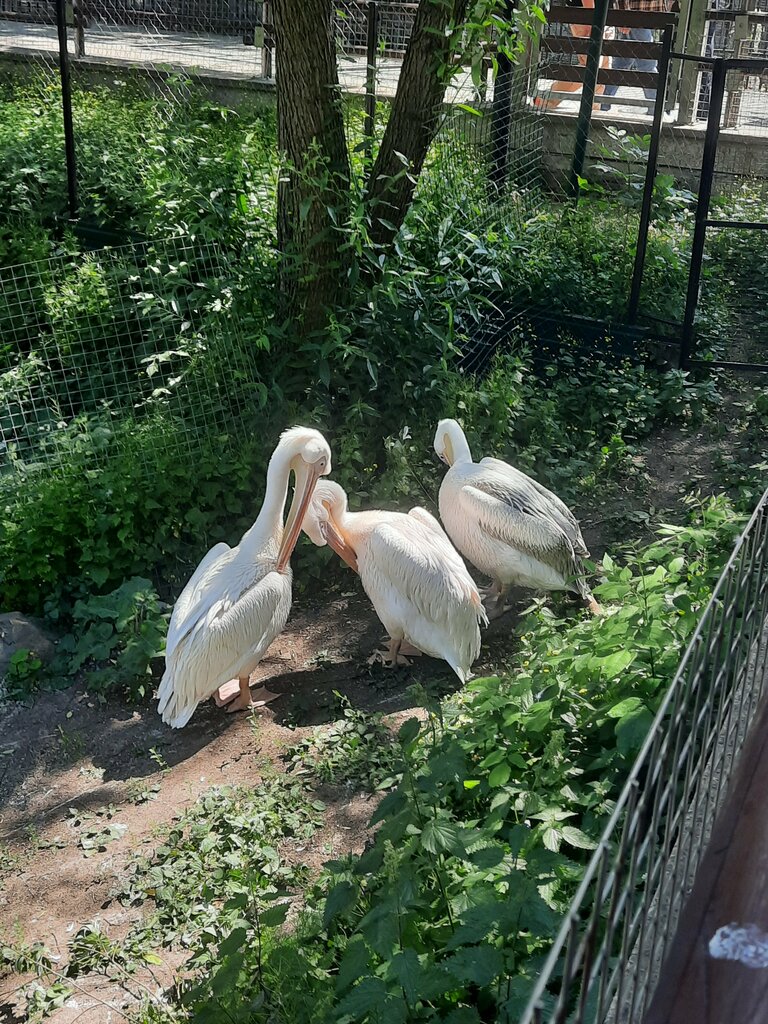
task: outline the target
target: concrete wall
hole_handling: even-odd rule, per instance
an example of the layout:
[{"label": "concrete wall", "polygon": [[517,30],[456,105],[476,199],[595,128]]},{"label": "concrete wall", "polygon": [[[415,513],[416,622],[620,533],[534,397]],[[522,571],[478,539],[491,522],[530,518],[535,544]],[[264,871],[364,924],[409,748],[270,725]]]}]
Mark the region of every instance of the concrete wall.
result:
[{"label": "concrete wall", "polygon": [[[574,113],[553,112],[544,117],[532,112],[520,112],[514,119],[517,125],[512,138],[535,139],[541,134],[541,166],[545,178],[551,187],[559,190],[567,182],[575,137],[576,117]],[[165,71],[105,58],[71,58],[73,80],[81,87],[124,88],[126,82],[166,95],[172,78],[174,91],[184,90],[184,73]],[[233,107],[252,106],[273,106],[275,102],[275,81],[234,74],[219,74],[190,71],[189,87],[214,102]],[[697,190],[703,149],[704,128],[663,124],[658,170],[671,174],[684,186]],[[768,136],[748,136],[742,131],[722,130],[718,149],[716,190],[726,184],[729,175],[768,178]],[[33,57],[28,50],[7,50],[0,52],[0,74],[9,74],[15,77],[34,73],[43,65],[56,75],[57,54],[53,51]],[[631,135],[647,135],[650,131],[649,122],[597,117],[592,121],[586,167],[596,160],[611,162],[598,154],[595,147],[601,144],[612,145],[606,127],[616,125]],[[481,145],[490,127],[490,117],[484,118],[483,130],[477,131],[479,118],[473,117],[473,144]]]},{"label": "concrete wall", "polygon": [[[663,124],[659,155],[659,172],[672,174],[680,184],[697,191],[703,150],[704,126],[696,127]],[[749,176],[768,178],[768,136],[752,136],[744,134],[742,130],[721,130],[716,164],[717,174],[716,186],[726,185],[725,176]],[[545,175],[553,186],[563,185],[569,171],[575,135],[576,117],[572,114],[550,113],[543,121],[543,164]],[[586,167],[596,160],[609,164],[613,162],[599,155],[596,149],[598,145],[613,146],[612,141],[607,131],[608,126],[620,127],[630,135],[646,135],[650,133],[649,121],[613,120],[598,117],[592,120]]]}]

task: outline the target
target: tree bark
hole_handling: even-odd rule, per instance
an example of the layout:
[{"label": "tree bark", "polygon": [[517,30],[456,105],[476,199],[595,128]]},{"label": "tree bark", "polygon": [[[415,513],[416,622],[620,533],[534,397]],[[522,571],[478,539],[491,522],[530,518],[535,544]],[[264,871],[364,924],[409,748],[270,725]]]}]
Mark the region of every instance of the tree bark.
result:
[{"label": "tree bark", "polygon": [[401,226],[411,203],[427,152],[439,126],[439,114],[444,98],[447,81],[445,70],[454,51],[454,42],[448,29],[464,20],[469,0],[421,0],[401,70],[396,95],[392,104],[389,120],[371,174],[367,192],[372,214],[371,239],[376,246],[387,247]]},{"label": "tree bark", "polygon": [[326,311],[338,298],[344,279],[344,258],[340,255],[338,226],[346,224],[349,204],[350,168],[345,136],[332,24],[333,0],[273,0],[271,7],[274,24],[279,147],[287,156],[287,165],[278,184],[278,244],[282,259],[280,279],[282,295],[292,320],[300,321],[305,333],[324,326]]}]

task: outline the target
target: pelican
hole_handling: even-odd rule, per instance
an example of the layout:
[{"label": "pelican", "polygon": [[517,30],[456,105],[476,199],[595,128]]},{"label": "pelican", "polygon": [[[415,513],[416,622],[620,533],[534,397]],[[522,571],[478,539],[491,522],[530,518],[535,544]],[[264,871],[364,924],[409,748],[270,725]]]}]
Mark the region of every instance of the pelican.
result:
[{"label": "pelican", "polygon": [[439,491],[439,510],[446,532],[461,553],[474,565],[494,581],[484,594],[491,619],[503,613],[505,594],[511,584],[543,590],[564,590],[576,593],[586,602],[594,615],[601,611],[585,580],[582,558],[589,555],[577,521],[565,504],[554,494],[520,471],[498,459],[484,457],[479,464],[473,462],[469,445],[459,423],[451,418],[438,423],[434,444],[437,456],[449,466]]},{"label": "pelican", "polygon": [[481,644],[479,625],[487,620],[478,591],[463,562],[436,519],[423,508],[414,508],[408,514],[375,510],[349,513],[346,492],[334,481],[320,481],[302,528],[318,547],[327,544],[359,574],[364,589],[390,636],[388,650],[377,653],[372,660],[381,660],[385,665],[410,664],[404,655],[424,653],[447,662],[463,683],[469,678],[471,665],[478,656]]},{"label": "pelican", "polygon": [[[238,694],[226,707],[229,712],[252,706],[248,680],[274,638],[284,629],[291,606],[292,576],[289,561],[319,477],[331,472],[331,451],[319,431],[295,426],[283,433],[267,467],[265,498],[257,519],[234,549],[221,542],[208,551],[175,604],[169,627],[166,646],[166,668],[158,691],[158,710],[164,722],[177,729],[187,724],[199,702],[217,693],[217,703],[224,705],[227,697]],[[285,528],[282,523],[290,473],[295,475],[294,493]],[[261,697],[262,704],[276,696],[265,690]]]}]

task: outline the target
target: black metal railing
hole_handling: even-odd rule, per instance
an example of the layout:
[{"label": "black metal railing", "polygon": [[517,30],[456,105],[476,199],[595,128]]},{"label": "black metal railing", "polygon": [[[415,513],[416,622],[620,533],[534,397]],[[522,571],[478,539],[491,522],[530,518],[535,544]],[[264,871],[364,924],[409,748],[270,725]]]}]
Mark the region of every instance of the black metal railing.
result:
[{"label": "black metal railing", "polygon": [[768,495],[766,491],[731,554],[634,765],[519,1024],[639,1024],[651,1000],[665,954],[669,950],[685,898],[700,863],[738,757],[764,691],[768,658]]}]

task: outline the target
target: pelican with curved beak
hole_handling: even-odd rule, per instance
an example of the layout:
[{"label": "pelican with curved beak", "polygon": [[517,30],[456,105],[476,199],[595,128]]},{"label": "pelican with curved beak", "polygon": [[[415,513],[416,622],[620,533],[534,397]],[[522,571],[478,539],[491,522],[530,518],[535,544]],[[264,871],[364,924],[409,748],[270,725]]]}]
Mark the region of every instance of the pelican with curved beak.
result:
[{"label": "pelican with curved beak", "polygon": [[471,665],[479,654],[481,641],[479,626],[487,621],[479,593],[463,562],[437,521],[424,508],[413,508],[408,514],[376,510],[348,512],[346,492],[332,480],[318,482],[310,509],[304,520],[304,530],[314,543],[321,546],[327,543],[360,576],[363,587],[390,636],[388,651],[376,652],[373,659],[388,665],[408,664],[406,654],[426,654],[446,661],[463,682],[469,678]]},{"label": "pelican with curved beak", "polygon": [[[215,694],[217,703],[232,712],[254,706],[249,687],[249,679],[271,643],[286,625],[292,598],[292,575],[289,562],[319,478],[331,471],[331,451],[326,441],[317,430],[297,427],[284,432],[269,462],[264,500],[258,518],[234,549],[223,543],[215,545],[203,559],[177,601],[172,614],[166,644],[166,668],[158,691],[158,709],[164,721],[177,729],[187,724],[199,702]],[[295,477],[295,486],[287,521],[283,527],[283,513],[291,471]],[[263,688],[255,696],[258,706],[278,696]]]}]

